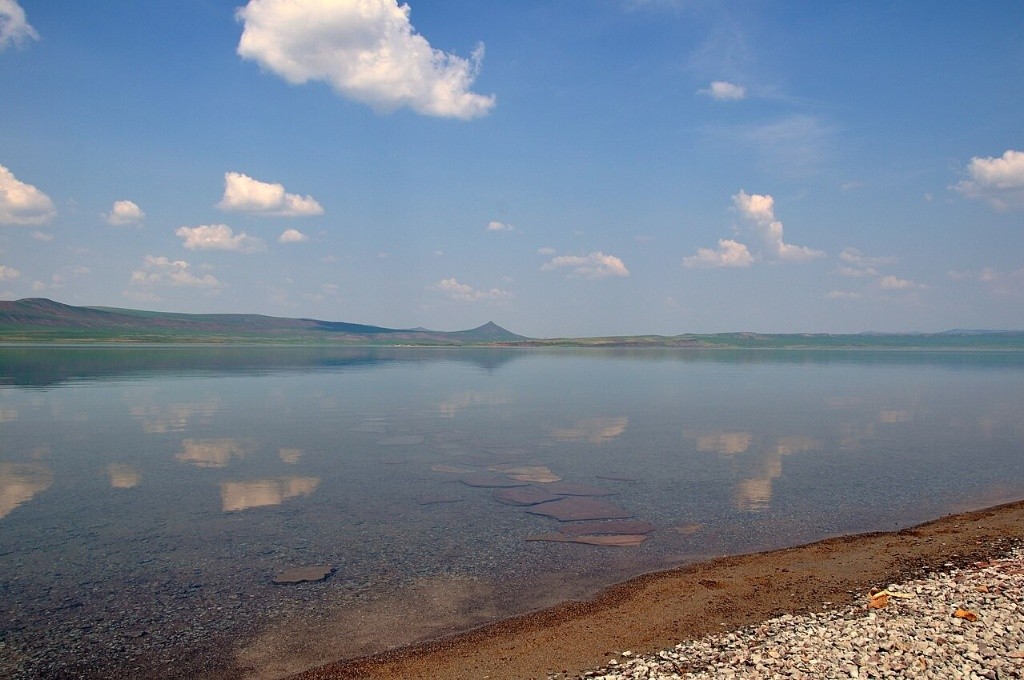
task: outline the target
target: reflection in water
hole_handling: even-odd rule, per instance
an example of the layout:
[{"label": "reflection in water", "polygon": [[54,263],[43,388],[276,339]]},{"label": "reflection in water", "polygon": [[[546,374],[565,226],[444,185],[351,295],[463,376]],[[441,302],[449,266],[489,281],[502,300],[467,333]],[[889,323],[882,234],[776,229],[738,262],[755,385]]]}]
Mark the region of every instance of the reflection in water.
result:
[{"label": "reflection in water", "polygon": [[198,440],[186,439],[182,441],[183,450],[175,456],[176,460],[189,463],[204,468],[225,468],[233,457],[239,458],[244,457],[246,451],[239,440],[232,438]]},{"label": "reflection in water", "polygon": [[18,417],[18,410],[10,408],[0,407],[0,423],[7,422],[14,422]]},{"label": "reflection in water", "polygon": [[742,512],[762,512],[769,509],[773,493],[773,482],[782,475],[782,458],[790,454],[806,452],[820,447],[820,443],[812,437],[804,435],[795,435],[779,437],[770,445],[752,447],[754,443],[753,434],[741,431],[729,432],[722,431],[695,435],[698,450],[726,456],[737,456],[748,454],[735,462],[743,469],[743,477],[734,485],[732,497],[735,507]]},{"label": "reflection in water", "polygon": [[126,464],[110,464],[107,468],[110,485],[114,488],[133,488],[139,484],[141,477],[140,473],[133,468],[133,466]]},{"label": "reflection in water", "polygon": [[751,445],[752,435],[747,432],[719,432],[697,436],[697,449],[703,452],[712,452],[724,455],[734,455],[746,452]]},{"label": "reflection in water", "polygon": [[310,496],[320,483],[320,477],[308,477],[293,476],[288,477],[221,483],[222,508],[224,512],[240,511],[251,508],[278,505],[289,499],[301,496]]},{"label": "reflection in water", "polygon": [[911,415],[909,411],[905,410],[884,410],[879,415],[879,421],[883,423],[903,423],[911,421]]},{"label": "reflection in water", "polygon": [[574,427],[555,429],[551,431],[551,436],[558,440],[581,441],[586,441],[592,444],[600,444],[608,440],[618,437],[624,433],[628,425],[628,416],[617,417],[595,418],[580,420]]},{"label": "reflection in water", "polygon": [[134,405],[130,407],[129,412],[133,419],[141,421],[143,431],[148,434],[160,434],[185,431],[195,424],[196,419],[207,422],[215,416],[220,407],[217,403],[180,403],[163,406],[148,406]]},{"label": "reflection in water", "polygon": [[51,485],[53,476],[49,467],[42,463],[2,463],[0,467],[0,518],[4,518],[14,509],[33,498],[37,494],[47,489]]},{"label": "reflection in water", "polygon": [[509,395],[497,392],[475,391],[464,391],[452,395],[438,406],[442,416],[450,418],[455,416],[459,411],[472,406],[491,406],[509,404]]},{"label": "reflection in water", "polygon": [[279,459],[286,464],[297,464],[303,455],[303,450],[298,448],[281,448],[278,452]]}]

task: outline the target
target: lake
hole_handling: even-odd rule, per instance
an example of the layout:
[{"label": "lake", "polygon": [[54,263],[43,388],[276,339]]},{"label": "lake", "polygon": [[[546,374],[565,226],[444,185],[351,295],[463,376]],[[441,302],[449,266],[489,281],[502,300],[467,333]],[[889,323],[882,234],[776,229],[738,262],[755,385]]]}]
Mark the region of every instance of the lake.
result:
[{"label": "lake", "polygon": [[[946,514],[1024,498],[1024,352],[421,349],[399,348],[74,346],[0,348],[0,628],[0,672],[4,677],[243,676],[251,666],[270,676],[332,659],[366,654],[579,597],[637,574],[717,556],[795,545],[838,534],[901,528]],[[284,570],[302,565],[334,568],[326,581],[274,584]]]}]

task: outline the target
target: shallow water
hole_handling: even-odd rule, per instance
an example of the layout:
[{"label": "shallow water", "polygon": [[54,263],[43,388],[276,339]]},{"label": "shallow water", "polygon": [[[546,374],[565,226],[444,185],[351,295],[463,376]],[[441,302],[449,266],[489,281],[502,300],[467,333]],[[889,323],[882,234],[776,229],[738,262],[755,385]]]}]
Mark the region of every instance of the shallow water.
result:
[{"label": "shallow water", "polygon": [[[241,675],[249,665],[270,676],[339,657],[366,653],[557,602],[639,573],[712,556],[792,545],[836,534],[898,528],[950,513],[1024,497],[1024,353],[822,351],[334,349],[277,347],[0,348],[0,600],[3,606],[0,672],[6,676],[119,676],[130,670],[152,676]],[[496,490],[459,481],[481,475],[530,478],[539,490],[583,484],[614,494],[600,498],[657,528],[639,546],[611,547],[525,540],[561,529],[559,521],[495,499]],[[290,566],[336,566],[326,582],[275,586],[272,578]]]}]

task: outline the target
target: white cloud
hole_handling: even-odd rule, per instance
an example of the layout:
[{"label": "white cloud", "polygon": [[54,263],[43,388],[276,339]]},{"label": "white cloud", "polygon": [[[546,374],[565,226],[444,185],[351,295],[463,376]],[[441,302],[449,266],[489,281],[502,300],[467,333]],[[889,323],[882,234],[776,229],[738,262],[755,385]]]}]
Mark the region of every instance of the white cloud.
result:
[{"label": "white cloud", "polygon": [[50,223],[56,214],[56,210],[50,198],[44,193],[35,187],[18,180],[8,168],[0,165],[0,225],[40,225]]},{"label": "white cloud", "polygon": [[574,256],[564,255],[555,257],[543,265],[540,269],[547,271],[565,268],[570,271],[569,276],[574,277],[596,279],[610,277],[628,277],[630,273],[620,258],[612,255],[607,255],[599,251],[595,251],[583,256]]},{"label": "white cloud", "polygon": [[511,299],[515,296],[510,292],[494,288],[487,290],[478,290],[467,284],[460,283],[454,278],[440,280],[433,288],[446,294],[450,299],[461,301],[499,301]]},{"label": "white cloud", "polygon": [[234,211],[275,216],[295,217],[320,215],[324,212],[319,203],[309,195],[304,197],[291,193],[286,193],[282,184],[262,182],[239,172],[226,172],[225,177],[225,187],[224,194],[217,207],[224,211]]},{"label": "white cloud", "polygon": [[879,286],[884,290],[924,290],[928,288],[928,285],[917,283],[908,279],[901,279],[894,275],[887,275],[879,278]]},{"label": "white cloud", "polygon": [[737,101],[746,98],[746,88],[726,81],[713,81],[708,89],[699,90],[698,93],[706,95],[718,101]]},{"label": "white cloud", "polygon": [[129,200],[119,200],[114,202],[110,212],[101,215],[110,225],[115,226],[133,225],[141,223],[145,219],[145,214],[137,204]]},{"label": "white cloud", "polygon": [[32,238],[39,241],[43,242],[47,242],[52,241],[54,236],[50,233],[37,230],[32,232]]},{"label": "white cloud", "polygon": [[515,231],[515,227],[512,225],[498,221],[490,221],[485,229],[489,232],[494,232]]},{"label": "white cloud", "polygon": [[858,300],[864,297],[861,293],[835,290],[831,290],[826,294],[826,298],[830,299],[851,300]]},{"label": "white cloud", "polygon": [[864,269],[893,264],[898,263],[898,258],[891,256],[866,256],[858,248],[847,247],[839,255],[840,260],[850,266]]},{"label": "white cloud", "polygon": [[261,239],[249,236],[244,232],[235,234],[230,226],[222,224],[202,225],[195,227],[182,226],[175,231],[175,235],[183,239],[185,248],[192,250],[221,250],[248,253],[260,252],[266,249],[265,243]]},{"label": "white cloud", "polygon": [[484,53],[483,43],[477,45],[469,60],[432,48],[425,38],[414,31],[409,19],[410,7],[393,0],[361,0],[357,2],[338,2],[334,0],[251,0],[246,6],[237,10],[236,16],[245,26],[236,52],[244,59],[249,59],[293,84],[304,84],[312,79],[327,82],[341,95],[385,112],[405,107],[425,115],[457,118],[466,120],[486,115],[495,105],[496,98],[469,91],[478,73]]},{"label": "white cloud", "polygon": [[298,230],[292,228],[286,230],[279,236],[278,241],[281,243],[299,243],[308,241],[310,237]]},{"label": "white cloud", "polygon": [[132,272],[130,280],[130,285],[141,286],[151,286],[164,285],[178,287],[219,288],[223,285],[209,273],[199,278],[189,271],[189,264],[182,260],[170,260],[166,257],[146,255],[142,267]]},{"label": "white cloud", "polygon": [[963,180],[955,186],[956,190],[968,197],[986,200],[994,207],[998,209],[1024,206],[1024,152],[1010,149],[999,158],[987,157],[972,157],[967,168],[970,179]]},{"label": "white cloud", "polygon": [[718,251],[707,248],[700,248],[696,255],[683,258],[683,265],[690,268],[746,267],[753,263],[753,258],[746,245],[730,239],[719,239],[718,244]]},{"label": "white cloud", "polygon": [[14,268],[4,265],[0,265],[0,281],[11,280],[15,279],[20,277],[21,272]]},{"label": "white cloud", "polygon": [[774,198],[769,195],[748,194],[742,190],[732,197],[737,210],[744,219],[751,223],[765,244],[770,259],[785,262],[806,262],[827,256],[824,252],[805,247],[785,243],[783,239],[783,225],[774,216]]},{"label": "white cloud", "polygon": [[950,271],[946,274],[951,280],[959,282],[970,281],[976,281],[986,284],[990,292],[997,295],[1009,295],[1018,296],[1024,294],[1024,267],[1010,272],[1003,272],[991,267],[984,267],[977,271]]},{"label": "white cloud", "polygon": [[15,0],[0,0],[0,51],[5,50],[9,45],[21,45],[27,40],[39,40],[39,35],[27,21],[24,11]]},{"label": "white cloud", "polygon": [[549,247],[542,247],[537,250],[538,254],[545,256],[549,256],[553,255],[557,252],[556,249]]}]

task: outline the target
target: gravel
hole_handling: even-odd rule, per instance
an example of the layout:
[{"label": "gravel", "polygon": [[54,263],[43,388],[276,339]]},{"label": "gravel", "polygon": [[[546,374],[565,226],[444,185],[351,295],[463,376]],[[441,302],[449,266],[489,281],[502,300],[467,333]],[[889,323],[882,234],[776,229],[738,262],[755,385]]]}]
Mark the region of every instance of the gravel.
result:
[{"label": "gravel", "polygon": [[[952,564],[921,579],[885,587],[889,597],[878,598],[876,593],[863,593],[854,606],[800,616],[786,615],[746,628],[687,642],[643,657],[624,650],[604,667],[583,673],[577,677],[610,680],[625,678],[669,679],[674,678],[930,678],[1000,679],[1024,677],[1024,550],[1020,548],[1005,559],[979,563],[968,569],[954,569]],[[887,600],[883,607],[868,607],[873,600],[877,604]]]}]

